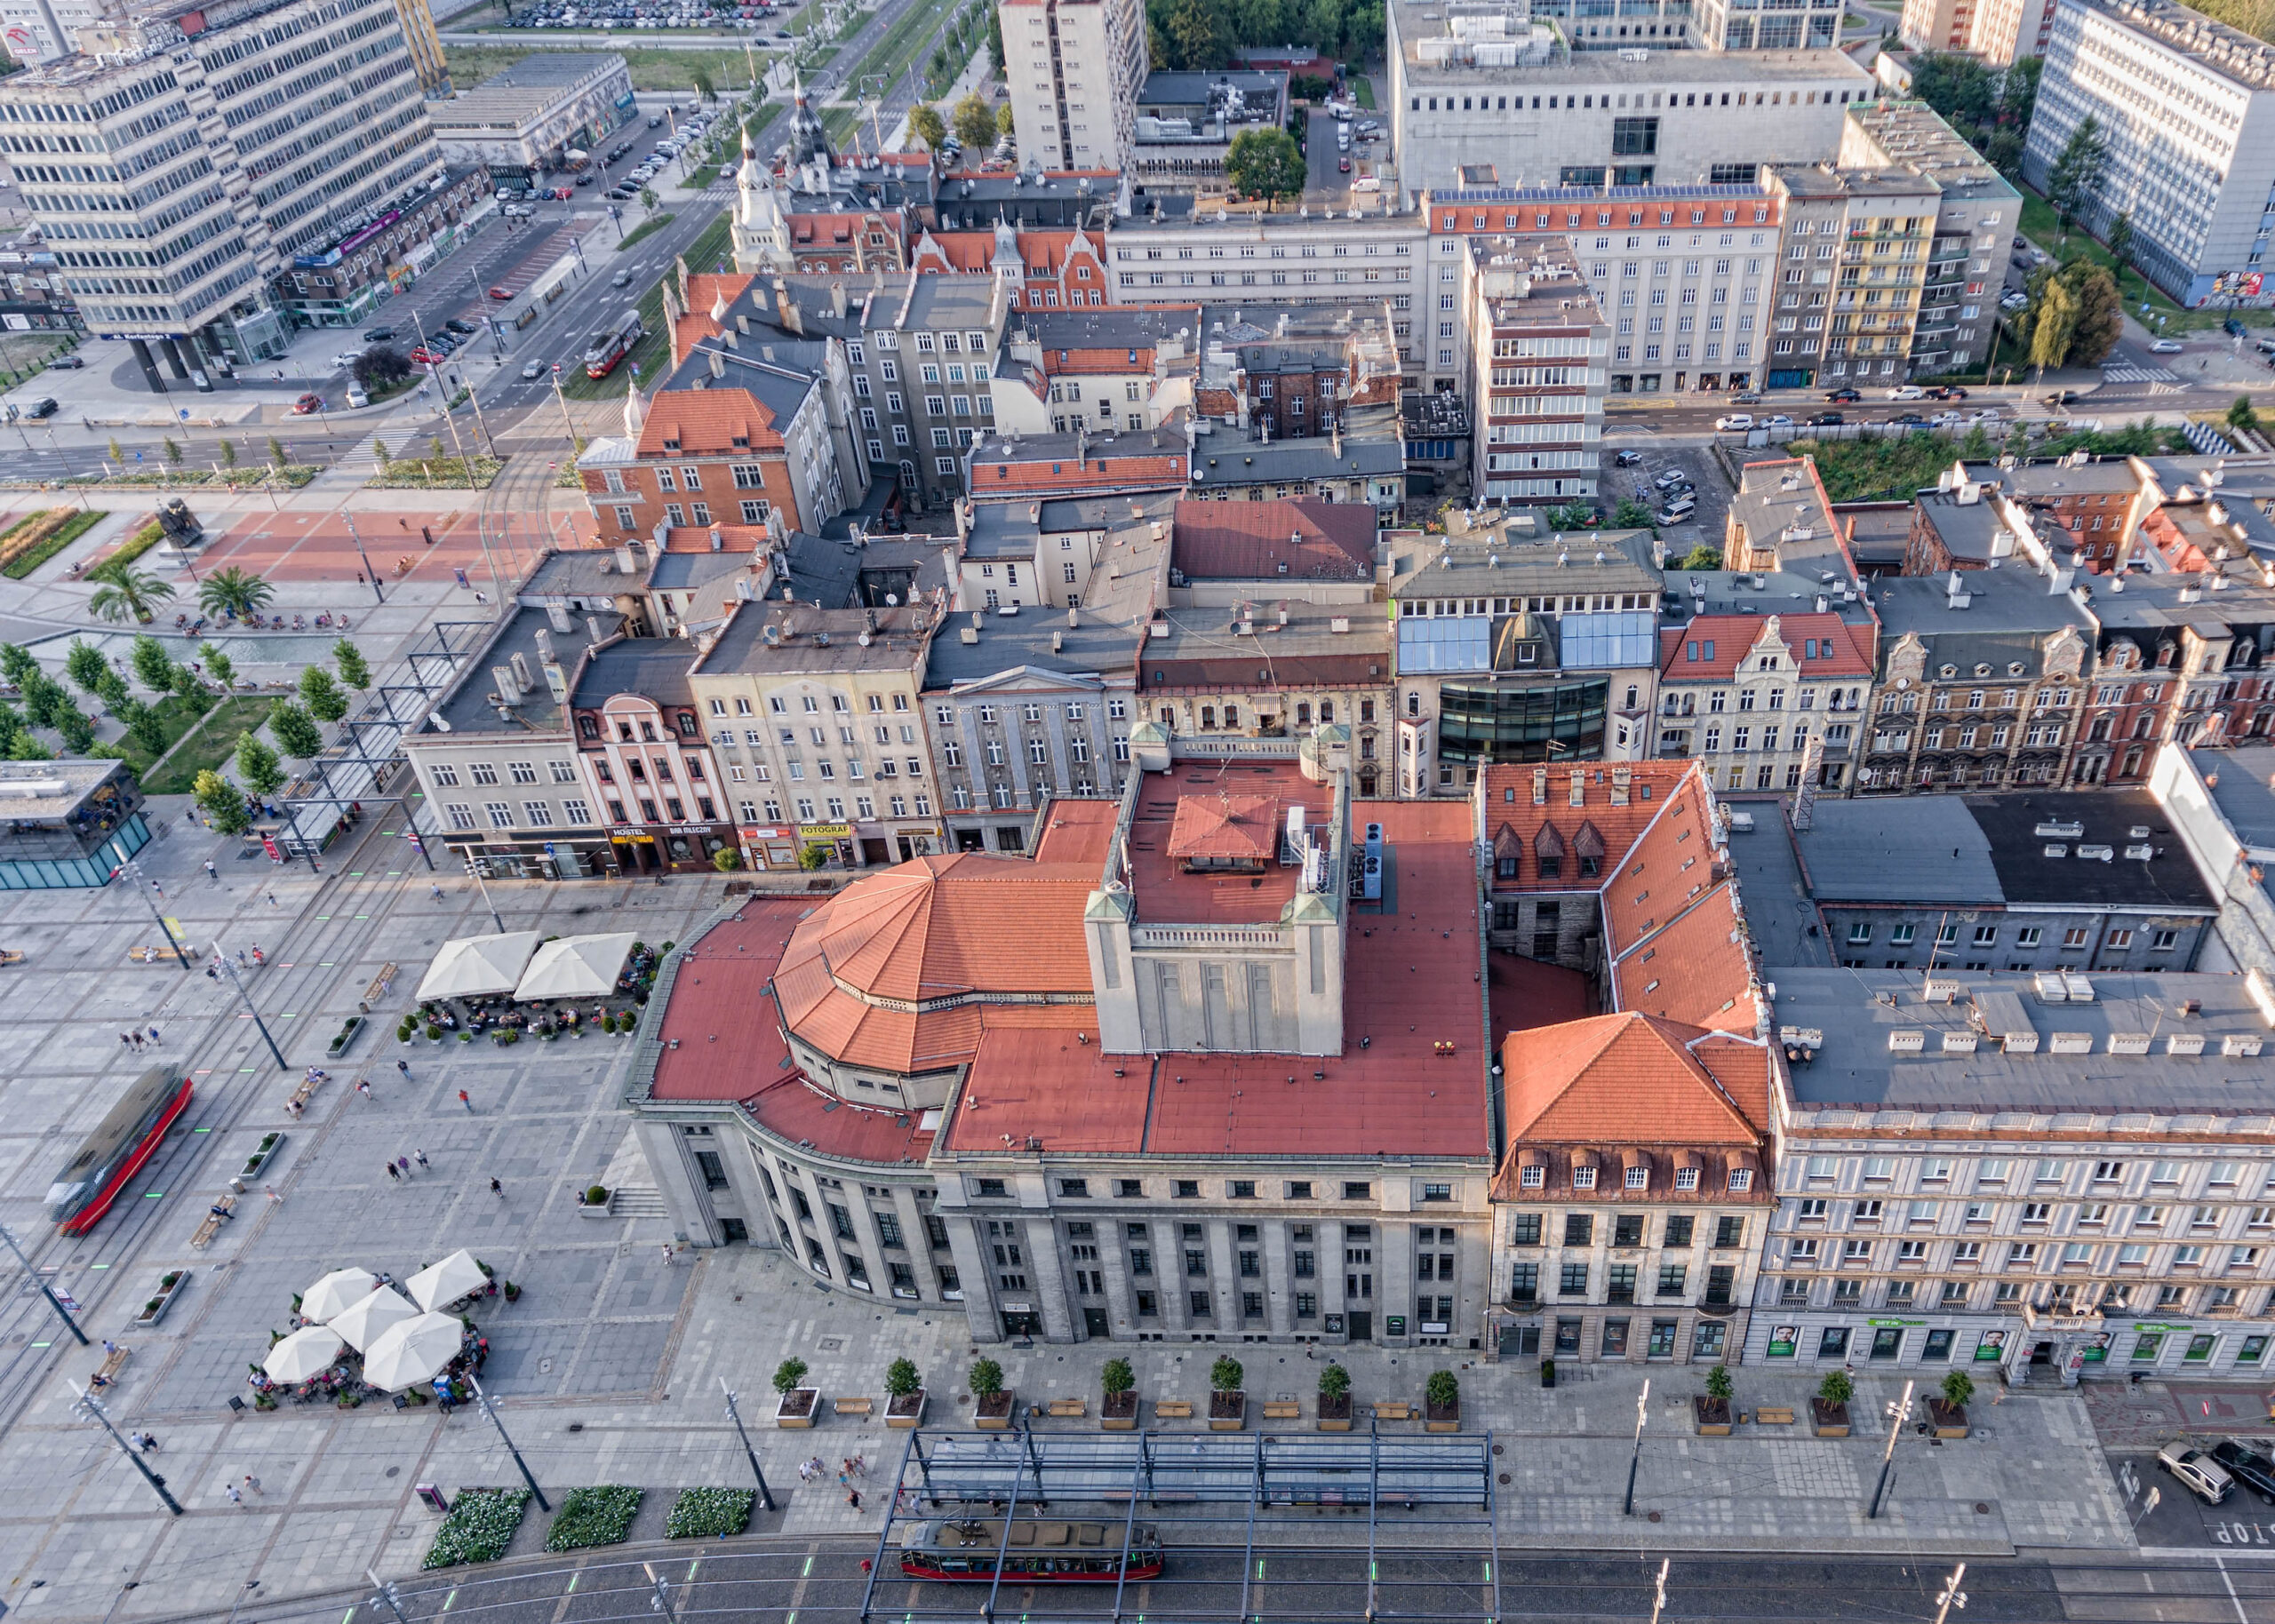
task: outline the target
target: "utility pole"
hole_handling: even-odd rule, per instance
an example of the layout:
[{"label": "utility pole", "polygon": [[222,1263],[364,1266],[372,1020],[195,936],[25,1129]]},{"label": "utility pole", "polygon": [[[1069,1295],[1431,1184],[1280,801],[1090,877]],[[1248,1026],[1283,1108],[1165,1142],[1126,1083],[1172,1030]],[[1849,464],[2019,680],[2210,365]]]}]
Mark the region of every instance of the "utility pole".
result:
[{"label": "utility pole", "polygon": [[1907,1380],[1900,1398],[1886,1405],[1890,1422],[1879,1481],[1867,1517],[1877,1519],[1889,1482],[1894,1448],[1911,1413],[1914,1381]]},{"label": "utility pole", "polygon": [[479,434],[488,454],[497,456],[494,440],[490,434],[479,402],[478,393],[470,368],[462,368],[462,374],[468,394],[468,401],[474,410]]},{"label": "utility pole", "polygon": [[1957,1566],[1936,1599],[1940,1607],[1934,1624],[1948,1624],[1949,1615],[1954,1609],[1963,1611],[1967,1604],[1968,1596],[1958,1588],[1966,1571],[1966,1564],[1962,1561]]},{"label": "utility pole", "polygon": [[236,971],[235,965],[217,938],[214,946],[216,966],[208,967],[209,978],[220,979],[214,972],[216,967],[226,972],[251,1018],[265,1040],[281,1071],[290,1069],[273,1037],[261,1019]]},{"label": "utility pole", "polygon": [[0,1238],[23,1266],[28,1275],[37,1284],[58,1316],[82,1346],[89,1345],[89,1339],[65,1308],[61,1301],[44,1278],[39,1276],[11,1232],[4,1226],[0,1226]]},{"label": "utility pole", "polygon": [[375,593],[376,600],[383,606],[385,600],[378,572],[371,567],[359,534],[356,530],[351,515],[343,512],[341,516],[357,552],[365,574]]},{"label": "utility pole", "polygon": [[[172,926],[167,922],[154,896],[143,893],[143,897],[159,925],[166,941],[185,970],[194,968],[187,956],[186,948],[174,935]],[[146,879],[138,863],[130,862],[113,873],[126,872],[132,879],[139,894]],[[149,882],[153,891],[156,891],[156,882]]]},{"label": "utility pole", "polygon": [[1633,1501],[1640,1461],[1640,1443],[1646,1421],[1649,1384],[1647,1378],[1639,1395],[1633,1446],[1623,1514],[1631,1517],[1633,1513]]},{"label": "utility pole", "polygon": [[720,1380],[725,1397],[727,1410],[743,1444],[756,1482],[762,1509],[770,1512],[776,1509],[758,1460],[738,1412],[737,1396],[723,1376]]},{"label": "utility pole", "polygon": [[477,1376],[468,1372],[467,1380],[473,1387],[483,1413],[492,1423],[521,1472],[540,1509],[550,1512],[552,1509],[526,1463],[503,1427],[492,1402],[482,1388]]},{"label": "utility pole", "polygon": [[1664,1558],[1656,1577],[1653,1609],[1650,1624],[1659,1624],[1666,1600],[1666,1583],[1671,1564],[1671,1558]]},{"label": "utility pole", "polygon": [[486,889],[486,882],[481,869],[481,860],[472,856],[465,858],[467,871],[470,876],[475,879],[485,906],[491,917],[495,931],[501,935],[505,934],[502,921]]},{"label": "utility pole", "polygon": [[[435,386],[438,396],[438,409],[451,432],[451,441],[463,466],[467,466],[465,449],[446,397],[441,396],[445,386],[435,362],[430,360],[426,365],[428,378]],[[421,351],[431,355],[432,352],[427,350],[422,319],[415,308],[411,313]]]},{"label": "utility pole", "polygon": [[562,364],[556,362],[551,364],[551,380],[554,392],[563,415],[571,449],[572,466],[581,450],[562,386]]},{"label": "utility pole", "polygon": [[75,1413],[96,1420],[150,1485],[172,1514],[176,1517],[183,1516],[183,1509],[167,1489],[164,1477],[153,1472],[140,1453],[132,1448],[116,1430],[100,1404],[94,1397],[91,1388],[72,1389],[79,1395],[73,1407]]},{"label": "utility pole", "polygon": [[401,1605],[397,1587],[391,1582],[380,1580],[373,1570],[367,1568],[366,1574],[377,1589],[372,1601],[386,1607],[398,1624],[411,1624]]},{"label": "utility pole", "polygon": [[673,1624],[674,1613],[670,1582],[657,1572],[652,1564],[643,1563],[643,1569],[651,1586],[650,1604],[651,1612],[659,1615],[668,1624]]}]

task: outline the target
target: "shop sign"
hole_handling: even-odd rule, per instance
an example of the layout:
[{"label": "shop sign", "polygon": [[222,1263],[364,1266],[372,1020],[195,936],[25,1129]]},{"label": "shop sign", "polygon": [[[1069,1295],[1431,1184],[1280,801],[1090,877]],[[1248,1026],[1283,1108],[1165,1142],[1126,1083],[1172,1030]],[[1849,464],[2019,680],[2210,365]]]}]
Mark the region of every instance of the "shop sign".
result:
[{"label": "shop sign", "polygon": [[1905,1328],[1924,1327],[1928,1322],[1922,1320],[1893,1318],[1869,1318],[1867,1324],[1873,1328]]},{"label": "shop sign", "polygon": [[1983,1333],[1974,1352],[1973,1357],[1976,1362],[1995,1362],[2002,1358],[2007,1333],[2004,1330],[1993,1330]]},{"label": "shop sign", "polygon": [[1385,1324],[1385,1334],[1392,1336],[1401,1336],[1407,1334],[1407,1319],[1405,1316],[1386,1316]]},{"label": "shop sign", "polygon": [[675,835],[706,835],[711,832],[711,824],[682,824],[670,826],[667,832]]},{"label": "shop sign", "polygon": [[1005,1312],[1026,1314],[1034,1312],[1032,1302],[1007,1302],[1001,1304]]},{"label": "shop sign", "polygon": [[643,829],[636,827],[620,826],[611,830],[611,840],[634,840],[647,843],[653,843],[654,836]]},{"label": "shop sign", "polygon": [[1441,1335],[1449,1333],[1449,1325],[1443,1323],[1424,1322],[1420,1327],[1421,1333],[1430,1335]]},{"label": "shop sign", "polygon": [[790,832],[782,826],[741,826],[738,832],[739,839],[746,843],[789,839]]},{"label": "shop sign", "polygon": [[850,840],[852,835],[850,825],[843,823],[833,824],[806,824],[799,826],[801,838],[808,841],[834,841]]}]

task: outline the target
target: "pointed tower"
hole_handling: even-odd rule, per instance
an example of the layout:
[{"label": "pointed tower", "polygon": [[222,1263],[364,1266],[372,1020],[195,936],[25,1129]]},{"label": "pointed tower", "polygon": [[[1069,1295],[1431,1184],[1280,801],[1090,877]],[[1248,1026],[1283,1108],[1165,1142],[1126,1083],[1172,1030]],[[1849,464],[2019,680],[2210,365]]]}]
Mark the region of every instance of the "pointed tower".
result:
[{"label": "pointed tower", "polygon": [[1000,289],[1007,295],[1010,306],[1015,308],[1019,306],[1019,291],[1023,283],[1025,267],[1015,228],[999,211],[999,217],[994,227],[994,246],[989,267]]},{"label": "pointed tower", "polygon": [[785,273],[796,268],[789,243],[787,225],[770,170],[759,160],[747,129],[744,136],[742,162],[738,173],[738,201],[730,228],[735,269],[744,273]]},{"label": "pointed tower", "polygon": [[626,434],[636,444],[643,428],[647,409],[647,402],[635,380],[627,391],[623,410],[623,419]]}]

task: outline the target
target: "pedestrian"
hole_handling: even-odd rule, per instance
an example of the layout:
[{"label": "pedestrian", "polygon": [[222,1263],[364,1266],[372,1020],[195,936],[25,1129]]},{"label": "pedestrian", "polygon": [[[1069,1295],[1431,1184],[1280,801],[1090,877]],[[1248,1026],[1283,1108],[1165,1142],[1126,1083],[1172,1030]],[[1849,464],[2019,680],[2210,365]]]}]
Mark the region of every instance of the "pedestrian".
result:
[{"label": "pedestrian", "polygon": [[873,1560],[868,1557],[863,1557],[860,1563],[861,1571],[865,1575],[873,1572]]},{"label": "pedestrian", "polygon": [[850,1462],[842,1464],[838,1477],[840,1487],[847,1490],[850,1495],[851,1492],[850,1487]]},{"label": "pedestrian", "polygon": [[283,1198],[274,1185],[268,1185],[264,1188],[266,1196],[271,1206],[281,1206]]},{"label": "pedestrian", "polygon": [[367,1078],[359,1078],[356,1084],[357,1091],[364,1097],[368,1099],[372,1097],[371,1090]]},{"label": "pedestrian", "polygon": [[212,883],[218,884],[218,872],[215,865],[210,859],[204,863],[204,867]]},{"label": "pedestrian", "polygon": [[106,1338],[101,1344],[106,1356],[116,1355],[119,1350],[116,1343],[112,1340]]},{"label": "pedestrian", "polygon": [[253,964],[257,967],[265,966],[265,958],[261,949],[256,943],[251,949],[251,956]]},{"label": "pedestrian", "polygon": [[391,1180],[399,1183],[402,1177],[400,1171],[393,1161],[389,1160],[384,1164],[387,1175]]},{"label": "pedestrian", "polygon": [[193,824],[196,822],[196,808],[185,809],[185,821]]},{"label": "pedestrian", "polygon": [[281,907],[272,890],[267,896],[267,903],[273,908]]},{"label": "pedestrian", "polygon": [[399,1059],[395,1063],[398,1071],[407,1080],[410,1077],[410,1070],[407,1061]]},{"label": "pedestrian", "polygon": [[407,1157],[397,1157],[395,1164],[398,1171],[403,1177],[408,1178],[411,1163]]},{"label": "pedestrian", "polygon": [[810,1463],[801,1461],[798,1470],[802,1482],[810,1482],[811,1475]]},{"label": "pedestrian", "polygon": [[129,1034],[122,1033],[120,1039],[123,1047],[132,1049],[132,1039]]},{"label": "pedestrian", "polygon": [[128,1040],[135,1052],[140,1052],[145,1045],[145,1040],[140,1031],[135,1031],[128,1034]]},{"label": "pedestrian", "polygon": [[674,1250],[670,1243],[667,1241],[661,1244],[662,1260],[663,1265],[667,1268],[674,1266],[675,1257]]},{"label": "pedestrian", "polygon": [[467,1091],[462,1089],[458,1092],[458,1099],[467,1111],[468,1114],[474,1114]]},{"label": "pedestrian", "polygon": [[228,1499],[233,1503],[241,1505],[243,1501],[242,1493],[237,1485],[234,1482],[225,1485],[225,1493]]},{"label": "pedestrian", "polygon": [[413,1158],[422,1173],[430,1171],[430,1164],[423,1150],[415,1149],[413,1154]]},{"label": "pedestrian", "polygon": [[160,1032],[158,1028],[154,1025],[148,1029],[148,1040],[155,1047],[160,1041]]},{"label": "pedestrian", "polygon": [[259,1477],[248,1472],[243,1478],[243,1486],[246,1492],[257,1495],[262,1493]]},{"label": "pedestrian", "polygon": [[490,1188],[492,1193],[497,1196],[502,1200],[504,1192],[499,1180],[493,1176],[490,1181]]},{"label": "pedestrian", "polygon": [[438,882],[430,882],[430,891],[434,899],[442,900],[443,896]]},{"label": "pedestrian", "polygon": [[858,1513],[861,1509],[861,1497],[858,1490],[849,1487],[847,1491],[847,1504]]},{"label": "pedestrian", "polygon": [[140,1451],[145,1453],[159,1452],[159,1445],[154,1435],[143,1431],[134,1440]]}]

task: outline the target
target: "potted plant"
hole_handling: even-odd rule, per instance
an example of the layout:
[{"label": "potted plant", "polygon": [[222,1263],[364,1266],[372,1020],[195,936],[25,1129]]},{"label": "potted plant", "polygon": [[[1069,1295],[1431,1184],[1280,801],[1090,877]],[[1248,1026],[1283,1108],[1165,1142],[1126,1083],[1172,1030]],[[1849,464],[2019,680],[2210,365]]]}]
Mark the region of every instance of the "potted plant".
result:
[{"label": "potted plant", "polygon": [[1210,1430],[1241,1430],[1244,1425],[1245,1395],[1243,1390],[1244,1369],[1239,1361],[1225,1355],[1215,1360],[1210,1372],[1211,1394],[1209,1410]]},{"label": "potted plant", "polygon": [[914,1362],[905,1357],[895,1358],[889,1367],[884,1380],[889,1397],[885,1423],[890,1428],[913,1429],[920,1425],[924,1413],[926,1396],[918,1368]]},{"label": "potted plant", "polygon": [[1432,1373],[1425,1386],[1425,1430],[1429,1432],[1457,1432],[1460,1430],[1460,1398],[1457,1379],[1450,1370],[1441,1370]]},{"label": "potted plant", "polygon": [[784,1360],[773,1374],[772,1384],[778,1396],[777,1424],[781,1429],[811,1429],[819,1412],[818,1389],[802,1385],[809,1369],[805,1362],[794,1357]]},{"label": "potted plant", "polygon": [[1696,1431],[1703,1436],[1728,1436],[1732,1431],[1730,1402],[1734,1389],[1733,1381],[1726,1365],[1719,1363],[1707,1373],[1705,1379],[1706,1395],[1693,1397]]},{"label": "potted plant", "polygon": [[974,1427],[978,1429],[1008,1430],[1010,1425],[1014,1406],[1014,1395],[1004,1389],[1002,1367],[995,1360],[983,1357],[973,1362],[967,1377],[975,1399]]},{"label": "potted plant", "polygon": [[164,1317],[174,1299],[186,1284],[188,1278],[187,1270],[174,1270],[164,1273],[155,1294],[134,1318],[133,1324],[139,1327],[153,1326]]},{"label": "potted plant", "polygon": [[610,1214],[613,1193],[603,1185],[595,1183],[586,1190],[579,1198],[579,1208],[581,1215],[595,1218],[606,1218]]},{"label": "potted plant", "polygon": [[1349,1373],[1341,1365],[1330,1363],[1321,1371],[1317,1396],[1317,1430],[1348,1431],[1352,1429],[1352,1405]]},{"label": "potted plant", "polygon": [[1125,1358],[1117,1357],[1107,1361],[1102,1369],[1101,1381],[1104,1397],[1101,1407],[1101,1429],[1105,1430],[1135,1430],[1140,1400],[1135,1391],[1135,1373],[1130,1363]]},{"label": "potted plant", "polygon": [[1844,1437],[1850,1433],[1848,1404],[1854,1394],[1853,1382],[1844,1369],[1826,1372],[1810,1405],[1814,1430],[1817,1437]]},{"label": "potted plant", "polygon": [[1556,1373],[1553,1357],[1543,1357],[1540,1366],[1540,1377],[1541,1386],[1545,1389],[1553,1389],[1556,1385]]},{"label": "potted plant", "polygon": [[1975,1386],[1971,1377],[1964,1371],[1954,1369],[1947,1373],[1941,1384],[1941,1397],[1929,1397],[1927,1402],[1935,1437],[1943,1438],[1961,1438],[1968,1436],[1969,1427],[1966,1406],[1974,1395]]}]

